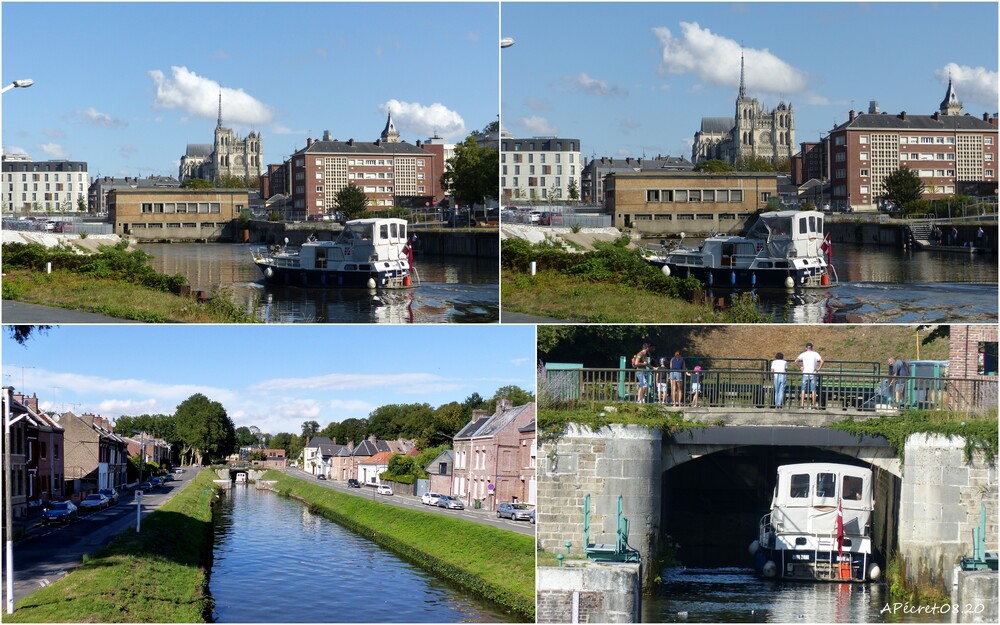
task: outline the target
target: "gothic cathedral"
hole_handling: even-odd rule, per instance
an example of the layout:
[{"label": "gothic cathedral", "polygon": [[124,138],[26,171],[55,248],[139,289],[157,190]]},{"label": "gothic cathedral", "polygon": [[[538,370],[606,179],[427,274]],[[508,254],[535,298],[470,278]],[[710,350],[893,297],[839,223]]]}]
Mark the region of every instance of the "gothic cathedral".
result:
[{"label": "gothic cathedral", "polygon": [[213,144],[188,144],[185,155],[181,159],[179,173],[181,181],[193,178],[201,178],[212,181],[229,176],[236,177],[256,184],[263,172],[262,142],[260,133],[252,131],[246,138],[241,140],[232,129],[223,127],[222,110],[222,96],[220,91],[219,100],[219,112]]}]

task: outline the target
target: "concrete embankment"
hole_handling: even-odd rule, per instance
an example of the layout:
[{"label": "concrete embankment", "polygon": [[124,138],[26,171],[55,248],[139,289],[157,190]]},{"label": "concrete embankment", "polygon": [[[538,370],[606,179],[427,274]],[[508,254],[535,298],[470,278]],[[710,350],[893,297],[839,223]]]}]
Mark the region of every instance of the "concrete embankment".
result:
[{"label": "concrete embankment", "polygon": [[538,567],[537,623],[641,623],[642,598],[641,567],[640,563],[603,563],[569,560],[561,567]]},{"label": "concrete embankment", "polygon": [[2,243],[37,243],[50,248],[60,245],[67,245],[83,253],[90,253],[97,252],[99,246],[113,246],[121,242],[121,237],[116,234],[89,235],[84,237],[79,234],[70,234],[27,231],[1,230]]}]

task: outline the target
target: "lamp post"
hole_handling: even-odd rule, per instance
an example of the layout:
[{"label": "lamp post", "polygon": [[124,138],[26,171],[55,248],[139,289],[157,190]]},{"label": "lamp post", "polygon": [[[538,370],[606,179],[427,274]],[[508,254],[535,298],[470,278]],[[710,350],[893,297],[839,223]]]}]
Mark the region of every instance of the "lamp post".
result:
[{"label": "lamp post", "polygon": [[136,525],[136,533],[140,533],[141,525],[141,513],[143,492],[140,487],[142,483],[143,468],[145,463],[145,430],[141,432],[133,431],[133,434],[140,434],[139,471],[139,479],[135,495],[135,499],[137,508]]},{"label": "lamp post", "polygon": [[13,581],[13,528],[12,489],[13,483],[11,461],[12,450],[11,446],[10,415],[11,387],[4,387],[3,409],[4,429],[4,461],[5,482],[4,487],[5,491],[6,543],[6,569],[5,573],[7,581],[6,588],[6,614],[13,614],[14,610]]},{"label": "lamp post", "polygon": [[10,85],[5,86],[0,90],[0,94],[5,93],[10,90],[16,88],[26,88],[31,87],[34,83],[32,79],[21,79],[13,81]]}]

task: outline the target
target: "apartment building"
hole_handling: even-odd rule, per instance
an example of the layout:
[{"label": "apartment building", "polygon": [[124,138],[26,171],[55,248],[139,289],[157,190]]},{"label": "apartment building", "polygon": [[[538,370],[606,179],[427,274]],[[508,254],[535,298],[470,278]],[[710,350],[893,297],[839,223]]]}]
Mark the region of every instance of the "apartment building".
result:
[{"label": "apartment building", "polygon": [[501,195],[504,202],[556,200],[566,200],[571,198],[571,189],[575,189],[577,200],[580,196],[583,167],[578,139],[551,137],[536,137],[523,139],[502,136],[500,157],[501,177]]},{"label": "apartment building", "polygon": [[86,213],[89,180],[86,162],[61,160],[33,161],[27,155],[15,154],[4,154],[2,164],[2,213],[4,217],[33,213]]}]

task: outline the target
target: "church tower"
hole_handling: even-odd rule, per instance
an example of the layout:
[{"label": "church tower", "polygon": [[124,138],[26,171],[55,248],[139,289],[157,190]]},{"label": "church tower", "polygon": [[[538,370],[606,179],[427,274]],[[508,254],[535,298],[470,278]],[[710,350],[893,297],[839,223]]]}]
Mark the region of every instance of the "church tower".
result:
[{"label": "church tower", "polygon": [[387,114],[387,120],[386,125],[380,136],[381,141],[384,143],[398,143],[400,140],[400,135],[395,127],[391,117],[391,109]]},{"label": "church tower", "polygon": [[738,96],[736,100],[736,115],[733,138],[734,151],[731,155],[731,163],[743,155],[754,154],[755,139],[754,134],[758,120],[758,102],[756,98],[750,98],[746,97],[745,80],[745,62],[743,53],[741,51],[741,61],[740,82]]},{"label": "church tower", "polygon": [[949,81],[945,97],[940,106],[940,111],[942,115],[955,116],[962,115],[963,105],[958,99],[953,87],[952,79],[949,76]]}]

